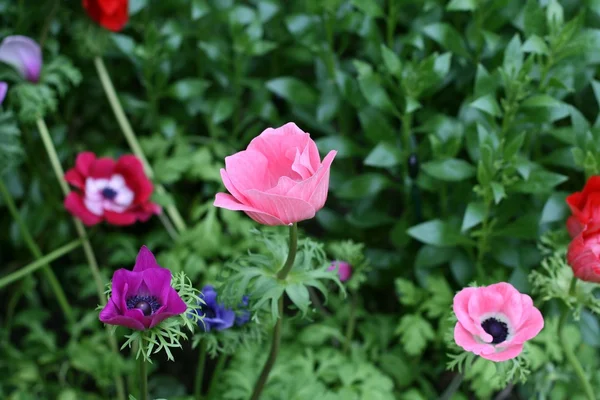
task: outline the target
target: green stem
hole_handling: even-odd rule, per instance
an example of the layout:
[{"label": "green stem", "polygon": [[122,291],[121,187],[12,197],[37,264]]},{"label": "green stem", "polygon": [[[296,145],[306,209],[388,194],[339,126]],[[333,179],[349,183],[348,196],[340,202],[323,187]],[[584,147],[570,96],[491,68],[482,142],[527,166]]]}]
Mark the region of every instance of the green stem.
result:
[{"label": "green stem", "polygon": [[484,214],[482,222],[481,235],[478,242],[478,249],[476,265],[477,280],[480,285],[484,283],[485,276],[485,272],[483,268],[483,262],[487,249],[488,230],[489,216],[491,205],[491,201],[486,199],[484,202]]},{"label": "green stem", "polygon": [[[111,79],[108,73],[102,58],[98,56],[94,60],[95,67],[106,95],[120,127],[129,145],[133,152],[141,161],[144,167],[146,173],[151,179],[154,175],[153,170],[148,162],[136,136],[129,122],[119,101]],[[177,208],[172,203],[165,208],[179,233],[185,232],[187,227]],[[167,193],[162,185],[156,183],[156,193],[163,195]]]},{"label": "green stem", "polygon": [[[275,324],[272,339],[271,348],[267,360],[255,385],[251,400],[258,400],[263,390],[268,378],[270,372],[276,360],[278,353],[281,339],[281,335],[283,316],[283,308],[284,294],[282,293],[278,301],[278,318]],[[285,280],[288,274],[293,267],[297,251],[297,244],[298,230],[297,223],[290,226],[289,241],[289,251],[287,259],[284,265],[277,274],[277,280]]]},{"label": "green stem", "polygon": [[43,267],[47,267],[49,263],[61,257],[75,249],[81,245],[81,240],[79,239],[71,242],[55,250],[44,256],[36,256],[37,260],[14,272],[0,279],[0,289],[17,280],[34,272]]},{"label": "green stem", "polygon": [[208,390],[207,397],[209,400],[213,398],[215,389],[216,388],[227,359],[227,355],[223,354],[219,357],[212,376],[210,382]]},{"label": "green stem", "polygon": [[394,41],[394,35],[396,27],[396,6],[397,0],[389,0],[388,4],[387,27],[387,46],[391,49],[393,49]]},{"label": "green stem", "polygon": [[[6,204],[9,211],[19,228],[22,236],[26,244],[30,251],[36,259],[40,259],[42,256],[42,252],[35,242],[27,226],[21,217],[13,200],[3,180],[0,178],[0,192],[4,198]],[[66,318],[69,323],[73,323],[74,321],[73,313],[64,291],[54,272],[48,264],[44,264],[42,270]]]},{"label": "green stem", "polygon": [[[100,303],[105,304],[107,300],[104,293],[104,285],[94,253],[84,227],[81,221],[74,217],[73,219],[78,235],[82,241],[84,252],[96,286],[97,294]],[[59,159],[46,124],[42,118],[38,118],[36,123],[54,172],[65,197],[69,194],[69,188],[64,177],[65,174]],[[125,393],[124,384],[121,376],[115,375],[115,383],[119,400],[126,400]],[[109,342],[113,353],[119,354],[118,346],[115,338],[110,332],[110,328],[106,326]]]},{"label": "green stem", "polygon": [[199,357],[198,359],[197,370],[194,387],[194,399],[199,400],[202,398],[202,387],[204,372],[206,356],[207,348],[205,343],[200,342],[199,346],[200,348]]},{"label": "green stem", "polygon": [[149,400],[148,391],[148,383],[147,364],[142,355],[139,359],[139,377],[140,391],[140,395],[139,400]]},{"label": "green stem", "polygon": [[[559,321],[558,331],[566,358],[568,360],[576,374],[583,389],[586,394],[588,400],[594,400],[596,399],[594,391],[589,381],[586,376],[581,364],[574,353],[573,349],[568,346],[569,341],[565,327],[565,324],[569,314],[570,309],[566,305]],[[569,296],[573,296],[577,282],[577,278],[573,277],[570,287]]]},{"label": "green stem", "polygon": [[346,329],[345,337],[345,341],[343,347],[343,353],[347,353],[350,347],[352,339],[354,334],[356,319],[356,310],[357,296],[353,291],[351,294],[351,299],[350,312]]},{"label": "green stem", "polygon": [[295,259],[297,250],[297,246],[298,228],[297,223],[290,226],[289,239],[289,251],[287,259],[284,265],[281,270],[277,274],[277,278],[284,281],[291,270],[294,264]]}]

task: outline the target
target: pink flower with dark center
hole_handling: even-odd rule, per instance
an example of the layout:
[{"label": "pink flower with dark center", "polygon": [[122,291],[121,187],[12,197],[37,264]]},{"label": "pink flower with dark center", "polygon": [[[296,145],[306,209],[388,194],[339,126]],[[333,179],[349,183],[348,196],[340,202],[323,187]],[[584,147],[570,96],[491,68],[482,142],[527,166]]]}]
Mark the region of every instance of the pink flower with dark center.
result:
[{"label": "pink flower with dark center", "polygon": [[31,82],[38,83],[42,67],[42,53],[38,44],[33,40],[25,36],[15,35],[6,37],[0,44],[0,61],[10,65],[16,69],[22,77]]},{"label": "pink flower with dark center", "polygon": [[85,152],[78,155],[75,168],[66,172],[64,179],[79,190],[71,192],[64,201],[66,209],[88,226],[98,224],[104,220],[113,225],[130,225],[138,221],[146,221],[154,214],[160,213],[160,207],[149,201],[153,191],[153,184],[146,176],[141,162],[134,155],[124,155],[116,161],[110,158],[97,158],[92,152]]},{"label": "pink flower with dark center", "polygon": [[484,358],[497,362],[504,361],[517,357],[523,349],[523,343],[533,338],[540,332],[544,325],[544,321],[541,313],[533,304],[531,297],[521,293],[508,283],[503,282],[484,287],[469,287],[462,290],[454,296],[453,309],[458,321],[455,327],[454,334],[455,341],[459,346]]},{"label": "pink flower with dark center", "polygon": [[144,330],[152,328],[167,318],[182,314],[187,310],[187,306],[171,285],[172,276],[170,271],[158,265],[152,252],[143,246],[138,254],[133,271],[122,269],[115,271],[112,280],[111,298],[99,314],[100,321],[106,324],[122,326],[136,330]]},{"label": "pink flower with dark center", "polygon": [[221,175],[224,185],[231,194],[217,193],[214,206],[236,211],[243,211],[254,220],[264,225],[287,225],[314,217],[317,211],[323,207],[328,194],[330,170],[336,151],[330,151],[321,162],[316,143],[294,123],[289,123],[276,129],[268,128],[250,142],[247,149],[225,158],[226,169],[221,169]]},{"label": "pink flower with dark center", "polygon": [[352,268],[350,264],[344,261],[333,261],[328,269],[329,271],[333,271],[337,269],[340,281],[345,282],[343,281],[347,281],[351,277],[352,273]]}]

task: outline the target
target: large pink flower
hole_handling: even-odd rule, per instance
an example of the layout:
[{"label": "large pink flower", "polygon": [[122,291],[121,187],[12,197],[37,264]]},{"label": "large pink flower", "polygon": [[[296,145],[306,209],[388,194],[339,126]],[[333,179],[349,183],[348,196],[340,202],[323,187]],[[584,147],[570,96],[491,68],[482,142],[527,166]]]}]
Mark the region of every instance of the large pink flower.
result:
[{"label": "large pink flower", "polygon": [[589,234],[587,231],[583,231],[570,242],[568,249],[567,256],[567,260],[573,271],[575,276],[580,279],[586,281],[600,283],[600,233],[597,232]]},{"label": "large pink flower", "polygon": [[143,330],[151,328],[167,318],[184,313],[188,307],[171,285],[172,276],[169,270],[158,265],[154,256],[147,247],[143,246],[138,253],[133,271],[122,269],[115,271],[112,280],[112,287],[110,299],[98,316],[101,321],[106,324],[122,326],[137,330]]},{"label": "large pink flower", "polygon": [[112,225],[130,225],[138,221],[146,221],[154,214],[160,213],[160,207],[149,200],[153,190],[153,185],[144,172],[142,164],[137,157],[130,155],[121,156],[117,161],[110,158],[97,158],[92,152],[82,152],[77,157],[75,167],[66,172],[65,180],[78,189],[67,196],[64,203],[66,209],[88,226],[98,224],[104,220]]},{"label": "large pink flower", "polygon": [[217,193],[214,206],[237,211],[243,211],[254,220],[264,225],[285,225],[312,218],[324,206],[327,196],[331,164],[337,152],[331,150],[321,162],[317,147],[308,133],[304,132],[292,122],[276,129],[268,128],[251,141],[247,149],[225,158],[226,169],[221,169],[221,175],[224,185],[231,194]]},{"label": "large pink flower", "polygon": [[505,361],[519,355],[522,351],[524,342],[533,338],[540,332],[544,325],[544,321],[540,312],[533,304],[531,297],[521,293],[510,284],[502,282],[485,287],[470,287],[462,290],[454,296],[453,309],[458,321],[455,327],[454,334],[455,342],[461,347],[482,357],[496,362]]}]

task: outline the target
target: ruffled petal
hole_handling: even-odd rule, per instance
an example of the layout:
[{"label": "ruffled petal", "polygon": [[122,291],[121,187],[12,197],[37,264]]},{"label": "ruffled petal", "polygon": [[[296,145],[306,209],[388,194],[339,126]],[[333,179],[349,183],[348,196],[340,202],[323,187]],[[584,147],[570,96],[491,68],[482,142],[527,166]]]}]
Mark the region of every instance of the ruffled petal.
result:
[{"label": "ruffled petal", "polygon": [[243,193],[250,189],[267,190],[276,184],[276,182],[271,182],[270,174],[274,171],[269,171],[271,160],[267,159],[262,153],[251,150],[246,150],[234,154],[225,158],[226,171],[231,183],[239,191]]},{"label": "ruffled petal", "polygon": [[80,174],[76,168],[71,168],[73,169],[70,169],[65,173],[64,178],[67,182],[73,186],[82,189],[86,188],[85,187],[85,181],[84,177]]},{"label": "ruffled petal", "polygon": [[138,204],[147,202],[150,198],[153,192],[154,188],[152,183],[145,173],[142,162],[135,155],[124,155],[119,158],[115,166],[115,173],[120,174],[125,180],[126,184],[135,194],[135,198],[134,203]]},{"label": "ruffled petal", "polygon": [[472,352],[478,355],[485,353],[493,352],[494,348],[492,344],[482,343],[478,342],[472,334],[464,328],[459,321],[455,326],[454,333],[454,337],[456,344],[464,349],[464,350]]},{"label": "ruffled petal", "polygon": [[517,331],[510,342],[512,344],[521,344],[537,336],[544,326],[544,320],[542,315],[540,311],[532,305],[527,311],[527,318],[519,327]]},{"label": "ruffled petal", "polygon": [[64,203],[65,208],[74,216],[81,220],[86,226],[90,226],[98,224],[102,221],[102,217],[95,215],[88,210],[85,206],[81,194],[75,192],[71,192],[66,196]]},{"label": "ruffled petal", "polygon": [[266,214],[274,216],[285,224],[288,225],[296,222],[313,218],[316,213],[315,208],[309,203],[303,200],[296,198],[265,193],[257,190],[247,190],[246,195],[254,206]]},{"label": "ruffled petal", "polygon": [[109,301],[100,313],[99,316],[100,321],[106,324],[112,325],[116,325],[125,327],[136,330],[145,330],[145,327],[142,321],[138,320],[138,319],[119,314],[116,309],[115,303],[109,300]]},{"label": "ruffled petal", "polygon": [[481,354],[481,357],[496,362],[500,362],[515,358],[522,352],[523,348],[523,344],[515,344],[499,351],[497,346],[495,352],[486,354]]}]

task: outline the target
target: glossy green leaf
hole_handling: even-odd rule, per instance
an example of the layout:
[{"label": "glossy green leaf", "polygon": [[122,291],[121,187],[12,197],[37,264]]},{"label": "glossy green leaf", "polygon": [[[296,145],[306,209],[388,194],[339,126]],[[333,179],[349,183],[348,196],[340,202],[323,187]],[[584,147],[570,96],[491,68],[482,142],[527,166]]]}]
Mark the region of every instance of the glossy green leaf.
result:
[{"label": "glossy green leaf", "polygon": [[452,11],[473,11],[477,9],[477,0],[450,0],[446,7],[447,10]]},{"label": "glossy green leaf", "polygon": [[271,92],[293,104],[305,106],[314,105],[317,101],[317,94],[315,90],[304,82],[294,77],[281,77],[270,80],[266,82],[266,86]]},{"label": "glossy green leaf", "polygon": [[502,115],[500,108],[496,99],[493,95],[487,94],[477,99],[470,104],[470,106],[480,110],[492,116],[497,117]]},{"label": "glossy green leaf", "polygon": [[462,38],[462,37],[454,27],[446,23],[434,23],[423,27],[423,33],[441,45],[442,47],[455,54],[466,58],[470,58],[470,55]]},{"label": "glossy green leaf", "polygon": [[388,187],[391,183],[385,175],[372,173],[356,176],[351,178],[342,185],[335,194],[337,197],[345,199],[356,199],[376,195],[382,190]]},{"label": "glossy green leaf", "polygon": [[483,203],[479,202],[472,202],[467,205],[463,219],[462,224],[461,231],[464,232],[476,226],[484,220],[485,216],[485,207]]},{"label": "glossy green leaf", "polygon": [[384,12],[376,0],[351,0],[351,3],[357,8],[367,15],[375,18],[384,16]]},{"label": "glossy green leaf", "polygon": [[437,179],[445,181],[454,182],[465,180],[474,176],[476,171],[475,167],[466,161],[459,159],[449,159],[431,161],[423,164],[422,169],[428,174]]},{"label": "glossy green leaf", "polygon": [[398,147],[387,142],[381,142],[372,150],[364,161],[365,165],[374,167],[387,168],[393,167],[401,163],[401,153]]},{"label": "glossy green leaf", "polygon": [[439,247],[454,246],[460,243],[464,242],[464,238],[461,236],[460,231],[442,220],[436,219],[413,226],[407,232],[410,236],[423,243]]}]

